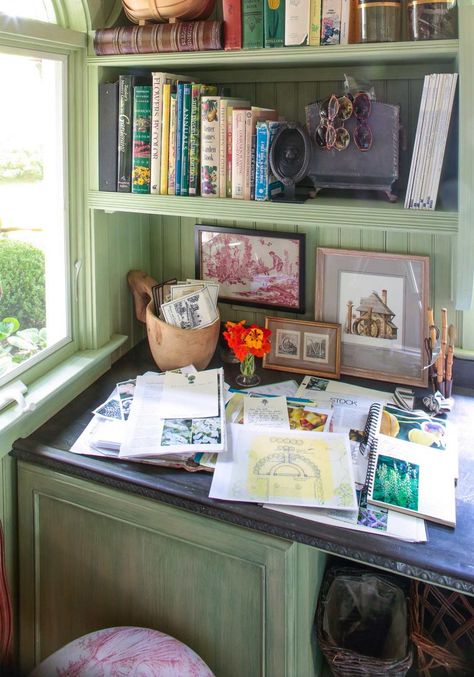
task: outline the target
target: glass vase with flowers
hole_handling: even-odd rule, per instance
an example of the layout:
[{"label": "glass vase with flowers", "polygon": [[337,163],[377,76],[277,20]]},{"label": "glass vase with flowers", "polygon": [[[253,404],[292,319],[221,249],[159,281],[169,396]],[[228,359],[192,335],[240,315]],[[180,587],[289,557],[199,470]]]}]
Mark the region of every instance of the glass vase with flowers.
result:
[{"label": "glass vase with flowers", "polygon": [[256,372],[255,357],[262,357],[270,351],[271,345],[269,339],[271,331],[253,324],[248,327],[245,326],[246,320],[235,323],[230,321],[226,323],[223,335],[226,340],[228,345],[232,350],[240,363],[240,373],[236,379],[237,384],[243,387],[252,387],[260,384],[260,378]]}]

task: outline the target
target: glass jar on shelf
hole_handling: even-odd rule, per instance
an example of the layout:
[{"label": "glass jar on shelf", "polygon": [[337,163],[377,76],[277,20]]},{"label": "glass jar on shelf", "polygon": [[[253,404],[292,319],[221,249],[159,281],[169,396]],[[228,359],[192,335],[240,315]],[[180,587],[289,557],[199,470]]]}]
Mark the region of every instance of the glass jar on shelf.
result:
[{"label": "glass jar on shelf", "polygon": [[359,43],[385,42],[394,42],[400,40],[401,20],[401,0],[358,0]]},{"label": "glass jar on shelf", "polygon": [[458,33],[457,22],[457,0],[408,0],[408,16],[410,39],[415,40],[448,39],[457,38]]}]

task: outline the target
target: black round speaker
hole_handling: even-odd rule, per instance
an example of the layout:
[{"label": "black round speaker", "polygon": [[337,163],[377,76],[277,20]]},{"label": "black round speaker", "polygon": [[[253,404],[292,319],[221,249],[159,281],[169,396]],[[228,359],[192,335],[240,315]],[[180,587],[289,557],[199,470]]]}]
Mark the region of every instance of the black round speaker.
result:
[{"label": "black round speaker", "polygon": [[307,174],[311,158],[311,142],[308,134],[304,127],[299,123],[295,122],[284,122],[280,127],[273,140],[270,151],[270,165],[273,175],[285,185],[293,185],[304,179]]}]

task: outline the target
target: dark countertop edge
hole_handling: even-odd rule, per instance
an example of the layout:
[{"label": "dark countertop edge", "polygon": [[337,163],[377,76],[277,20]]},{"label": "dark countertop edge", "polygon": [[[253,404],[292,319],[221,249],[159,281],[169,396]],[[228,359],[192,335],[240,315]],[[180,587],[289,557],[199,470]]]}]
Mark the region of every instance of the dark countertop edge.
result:
[{"label": "dark countertop edge", "polygon": [[[308,522],[303,519],[265,509],[255,505],[223,503],[200,495],[194,498],[185,495],[185,491],[165,486],[156,486],[156,477],[153,485],[144,479],[133,481],[125,478],[113,464],[103,464],[99,469],[96,459],[63,451],[22,438],[14,444],[11,454],[14,458],[74,477],[95,482],[125,492],[154,500],[255,531],[263,532],[272,536],[309,545],[327,553],[354,560],[360,563],[389,570],[401,575],[421,580],[428,583],[454,589],[474,596],[474,583],[460,578],[446,567],[444,574],[427,569],[413,558],[404,557],[404,561],[377,554],[377,544],[382,537],[358,532],[359,548],[340,543],[347,535],[348,541],[354,532],[340,527],[327,531],[335,538],[321,537],[308,532]],[[311,528],[326,528],[323,524],[310,522]],[[261,517],[256,513],[263,510]]]}]

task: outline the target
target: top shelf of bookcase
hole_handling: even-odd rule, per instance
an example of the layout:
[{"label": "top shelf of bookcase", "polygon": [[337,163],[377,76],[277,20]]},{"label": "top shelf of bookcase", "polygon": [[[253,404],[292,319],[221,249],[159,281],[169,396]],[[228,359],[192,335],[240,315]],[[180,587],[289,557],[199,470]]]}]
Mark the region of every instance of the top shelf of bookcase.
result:
[{"label": "top shelf of bookcase", "polygon": [[433,62],[451,62],[458,57],[458,40],[439,40],[435,41],[357,44],[317,47],[292,47],[269,49],[226,51],[221,50],[168,53],[116,55],[110,56],[89,56],[87,61],[89,66],[100,67],[140,67],[186,69],[228,69],[233,70],[275,67],[288,68],[315,65],[327,66],[348,63],[357,65],[396,64],[407,64]]}]

